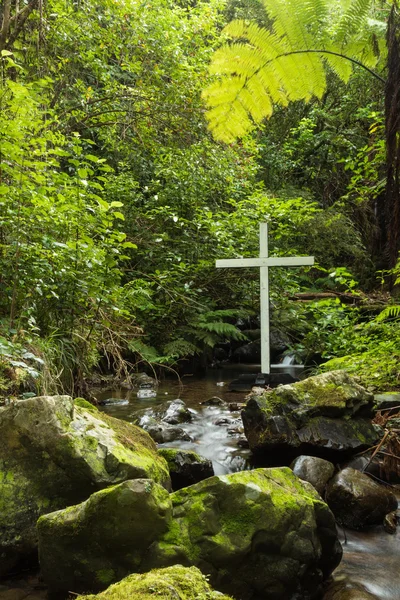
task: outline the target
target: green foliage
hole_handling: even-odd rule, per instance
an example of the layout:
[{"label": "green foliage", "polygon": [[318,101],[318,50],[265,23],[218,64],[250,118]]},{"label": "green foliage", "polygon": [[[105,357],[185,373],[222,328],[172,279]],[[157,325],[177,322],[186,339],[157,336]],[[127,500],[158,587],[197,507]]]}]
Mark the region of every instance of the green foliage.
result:
[{"label": "green foliage", "polygon": [[335,356],[351,353],[355,350],[355,339],[357,335],[354,331],[358,324],[359,314],[358,310],[351,306],[342,304],[338,298],[310,302],[305,306],[298,305],[292,306],[291,322],[296,322],[296,331],[299,341],[293,345],[293,351],[302,362],[312,362],[315,357],[329,359]]},{"label": "green foliage", "polygon": [[136,321],[145,332],[145,343],[155,348],[157,357],[178,353],[179,349],[174,344],[178,339],[182,349],[190,341],[189,356],[225,339],[236,339],[234,325],[243,312],[253,315],[258,313],[259,299],[259,274],[257,269],[239,270],[231,269],[215,270],[215,259],[259,255],[259,222],[268,220],[270,231],[270,255],[315,254],[321,266],[306,273],[303,269],[271,269],[271,296],[274,307],[273,323],[280,324],[287,306],[287,297],[300,290],[312,286],[317,289],[333,288],[347,289],[355,286],[353,275],[343,267],[336,267],[344,259],[364,265],[366,257],[358,235],[349,219],[334,210],[323,210],[315,203],[303,198],[277,197],[260,191],[240,201],[225,202],[224,209],[191,206],[191,219],[184,218],[168,205],[161,205],[146,212],[142,209],[140,225],[141,230],[131,236],[135,239],[142,231],[142,241],[131,264],[130,277],[137,278],[137,284],[129,283],[125,289],[133,292],[137,302],[135,312]]},{"label": "green foliage", "polygon": [[48,88],[51,81],[45,80],[32,84],[18,83],[8,80],[2,89],[0,97],[2,108],[0,115],[1,157],[2,179],[0,189],[1,265],[1,292],[0,309],[3,316],[8,315],[9,328],[18,332],[28,331],[31,337],[63,340],[64,356],[73,355],[75,368],[65,369],[60,364],[60,372],[83,370],[90,362],[92,338],[96,338],[109,320],[117,315],[123,319],[127,314],[121,294],[119,261],[123,259],[126,245],[126,235],[118,230],[122,202],[107,202],[102,196],[104,176],[111,170],[104,161],[84,151],[79,135],[65,136],[57,130],[57,116],[48,106]]},{"label": "green foliage", "polygon": [[351,178],[348,185],[347,194],[342,197],[342,201],[348,202],[351,201],[356,204],[370,203],[372,200],[376,200],[384,191],[386,180],[384,175],[385,155],[386,149],[383,137],[384,129],[383,116],[381,112],[366,110],[359,110],[358,114],[369,121],[369,130],[370,138],[368,143],[359,148],[355,156],[351,155],[341,161],[345,163],[345,169],[351,173]]},{"label": "green foliage", "polygon": [[[237,319],[258,313],[258,270],[215,270],[215,258],[258,255],[258,222],[269,220],[271,255],[314,254],[318,260],[315,269],[271,269],[272,323],[288,332],[301,356],[319,353],[325,358],[369,350],[368,334],[361,332],[358,312],[333,301],[304,306],[290,298],[299,289],[355,291],[370,265],[363,243],[370,220],[361,215],[377,199],[382,186],[380,167],[384,153],[378,90],[357,71],[348,88],[338,80],[348,81],[353,66],[330,53],[338,49],[372,67],[383,43],[381,23],[369,21],[368,0],[302,1],[265,0],[265,9],[256,0],[191,2],[162,0],[141,4],[105,0],[73,4],[50,0],[39,9],[31,2],[24,22],[14,17],[18,6],[14,4],[1,55],[0,122],[0,253],[1,385],[16,392],[28,389],[48,393],[64,390],[83,393],[82,380],[98,364],[124,378],[143,365],[170,366],[189,356],[207,355],[216,343],[244,340]],[[234,88],[233,111],[241,119],[249,106],[256,121],[273,109],[277,111],[261,134],[227,146],[213,141],[207,129],[200,92],[212,81],[207,65],[219,41],[222,25],[231,17],[256,20],[229,24],[230,47],[217,52],[213,68],[229,82],[230,90],[215,84],[215,111],[225,119],[223,104]],[[376,320],[377,339],[387,334],[394,321]],[[229,113],[228,136],[236,135],[235,118]],[[323,93],[322,101],[302,102]]]},{"label": "green foliage", "polygon": [[391,319],[396,319],[400,318],[400,305],[393,305],[385,308],[376,318],[376,322],[380,322],[385,321]]},{"label": "green foliage", "polygon": [[37,356],[30,348],[15,340],[15,331],[14,335],[11,339],[1,335],[0,338],[0,394],[16,395],[20,394],[25,390],[29,390],[36,389],[40,371],[44,363],[41,357]]},{"label": "green foliage", "polygon": [[[323,370],[327,370],[344,369],[350,373],[359,376],[363,384],[373,390],[388,390],[399,387],[400,379],[399,365],[400,357],[399,346],[400,338],[399,331],[383,331],[381,330],[377,339],[371,345],[370,349],[363,352],[353,352],[349,355],[334,358],[323,364]],[[394,339],[385,337],[395,334]]]},{"label": "green foliage", "polygon": [[399,368],[400,354],[400,307],[393,306],[387,308],[374,318],[370,320],[361,319],[358,310],[348,308],[342,311],[346,315],[341,321],[334,323],[329,337],[330,343],[330,353],[324,352],[323,357],[333,357],[322,365],[323,370],[343,369],[360,377],[364,385],[376,390],[384,390],[400,386],[400,372]]},{"label": "green foliage", "polygon": [[207,116],[210,128],[215,138],[227,142],[243,136],[252,128],[252,122],[259,123],[272,115],[274,105],[286,105],[290,102],[300,100],[309,101],[313,96],[321,98],[327,87],[327,67],[346,83],[351,76],[354,64],[362,64],[369,69],[377,63],[381,48],[377,49],[382,38],[375,35],[383,30],[379,22],[370,20],[372,0],[339,0],[333,4],[330,0],[262,0],[273,25],[269,29],[251,21],[236,20],[227,25],[224,31],[226,36],[235,42],[224,46],[215,52],[210,71],[220,78],[205,89],[204,96],[209,108]]}]

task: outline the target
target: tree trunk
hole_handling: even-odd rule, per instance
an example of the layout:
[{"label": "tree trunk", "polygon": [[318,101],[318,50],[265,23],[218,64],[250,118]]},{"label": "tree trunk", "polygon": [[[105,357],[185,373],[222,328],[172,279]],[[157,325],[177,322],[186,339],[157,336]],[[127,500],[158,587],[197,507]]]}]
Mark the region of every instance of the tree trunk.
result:
[{"label": "tree trunk", "polygon": [[388,59],[388,75],[385,93],[385,114],[387,157],[387,176],[386,193],[382,203],[378,207],[378,219],[381,225],[382,241],[382,248],[385,254],[385,262],[389,268],[393,268],[398,260],[400,248],[400,16],[396,0],[392,8],[388,22],[387,37]]}]

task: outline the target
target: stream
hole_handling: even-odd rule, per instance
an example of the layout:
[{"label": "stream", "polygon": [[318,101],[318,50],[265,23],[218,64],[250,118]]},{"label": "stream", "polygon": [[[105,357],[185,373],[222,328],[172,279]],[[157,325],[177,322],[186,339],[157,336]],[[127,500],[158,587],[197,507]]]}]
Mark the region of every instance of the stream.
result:
[{"label": "stream", "polygon": [[[129,421],[134,420],[136,414],[146,409],[153,409],[178,398],[184,401],[187,407],[193,411],[193,422],[179,424],[189,434],[191,441],[174,441],[161,446],[193,450],[212,461],[216,476],[251,468],[251,453],[245,446],[241,431],[240,411],[229,411],[228,403],[243,403],[246,393],[228,392],[228,382],[237,376],[238,368],[220,369],[210,370],[204,378],[185,376],[180,380],[167,380],[160,383],[155,398],[139,399],[135,391],[120,389],[95,394],[100,402],[108,402],[100,408],[112,416]],[[365,590],[379,600],[400,600],[400,531],[393,535],[386,533],[380,525],[369,531],[339,531],[344,553],[342,561],[333,576],[335,581],[347,583],[346,587]],[[226,403],[222,406],[207,406],[199,404],[213,397],[219,397]],[[357,596],[349,596],[343,595],[342,598],[352,598],[356,600]]]},{"label": "stream", "polygon": [[[239,447],[237,441],[243,438],[243,434],[229,432],[242,427],[239,411],[229,411],[228,403],[244,402],[244,395],[228,391],[228,383],[227,372],[220,370],[210,372],[206,379],[199,379],[185,376],[180,381],[174,380],[169,380],[161,382],[157,390],[157,397],[138,399],[136,392],[120,389],[94,394],[100,402],[112,402],[100,408],[112,416],[129,421],[133,421],[136,415],[147,409],[156,410],[167,402],[178,398],[184,401],[193,414],[192,422],[178,424],[190,436],[191,441],[178,440],[160,445],[167,447],[177,447],[188,450],[192,450],[212,461],[215,474],[221,475],[249,468],[250,451]],[[224,401],[225,405],[221,406],[202,406],[201,403],[213,397],[217,397]]]}]

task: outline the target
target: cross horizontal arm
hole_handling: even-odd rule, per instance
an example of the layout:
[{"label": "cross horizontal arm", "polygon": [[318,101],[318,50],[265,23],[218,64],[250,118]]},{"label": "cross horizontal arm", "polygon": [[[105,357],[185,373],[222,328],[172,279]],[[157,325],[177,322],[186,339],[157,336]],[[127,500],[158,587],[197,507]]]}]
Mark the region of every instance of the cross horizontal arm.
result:
[{"label": "cross horizontal arm", "polygon": [[278,266],[287,267],[308,266],[312,266],[314,263],[314,256],[304,256],[302,257],[279,257],[257,258],[228,259],[220,260],[216,260],[216,267],[219,268],[256,267],[273,267]]}]

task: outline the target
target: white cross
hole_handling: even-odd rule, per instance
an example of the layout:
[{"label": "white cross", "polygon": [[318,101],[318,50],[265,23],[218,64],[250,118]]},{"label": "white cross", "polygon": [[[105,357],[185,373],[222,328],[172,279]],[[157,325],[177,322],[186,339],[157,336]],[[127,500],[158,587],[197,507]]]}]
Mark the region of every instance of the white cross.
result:
[{"label": "white cross", "polygon": [[261,326],[261,372],[264,374],[270,374],[270,350],[269,317],[269,267],[287,267],[310,266],[314,264],[314,256],[294,257],[268,257],[268,223],[260,223],[260,253],[259,258],[249,258],[218,260],[216,262],[216,268],[237,267],[260,267],[260,306],[261,318],[260,322]]}]

